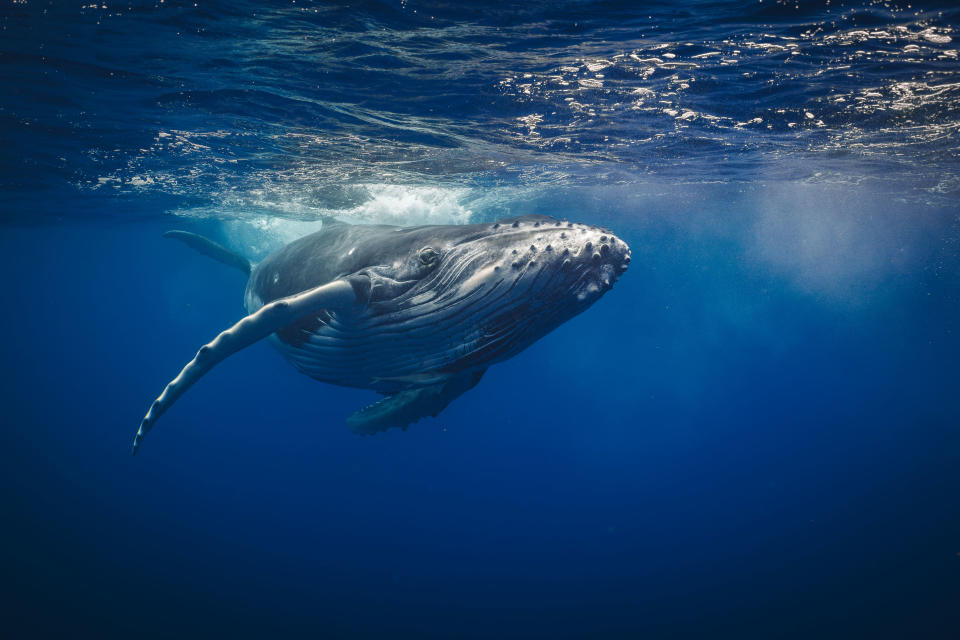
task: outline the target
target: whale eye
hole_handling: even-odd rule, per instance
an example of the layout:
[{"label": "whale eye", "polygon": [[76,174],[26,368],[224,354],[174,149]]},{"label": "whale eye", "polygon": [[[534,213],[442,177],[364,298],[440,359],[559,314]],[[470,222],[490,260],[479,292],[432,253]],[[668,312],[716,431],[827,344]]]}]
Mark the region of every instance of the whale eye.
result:
[{"label": "whale eye", "polygon": [[428,246],[421,249],[418,254],[419,261],[423,266],[432,267],[438,263],[440,255],[438,250]]}]

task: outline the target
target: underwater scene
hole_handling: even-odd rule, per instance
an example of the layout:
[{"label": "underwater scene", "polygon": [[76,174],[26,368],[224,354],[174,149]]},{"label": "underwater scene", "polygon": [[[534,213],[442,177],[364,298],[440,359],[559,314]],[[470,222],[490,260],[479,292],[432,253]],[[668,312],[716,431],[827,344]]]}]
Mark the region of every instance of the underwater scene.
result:
[{"label": "underwater scene", "polygon": [[7,638],[958,638],[960,626],[960,4],[909,0],[430,2],[5,0],[0,7],[0,258],[2,270],[0,480],[0,636]]}]

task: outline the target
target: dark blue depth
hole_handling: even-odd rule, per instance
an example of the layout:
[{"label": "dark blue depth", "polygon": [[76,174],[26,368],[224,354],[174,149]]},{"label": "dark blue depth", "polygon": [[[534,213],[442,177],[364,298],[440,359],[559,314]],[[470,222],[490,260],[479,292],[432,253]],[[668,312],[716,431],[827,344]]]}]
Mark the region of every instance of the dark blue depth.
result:
[{"label": "dark blue depth", "polygon": [[[392,2],[336,5],[292,3],[7,4],[0,11],[0,265],[2,269],[0,479],[3,637],[830,638],[955,638],[960,631],[960,274],[958,14],[954,3],[658,3],[577,2],[504,4]],[[131,439],[151,400],[199,347],[242,314],[243,276],[161,237],[171,227],[208,234],[255,258],[324,213],[363,223],[463,222],[540,212],[610,227],[633,247],[632,267],[603,300],[514,359],[491,368],[479,385],[430,421],[371,437],[353,436],[342,421],[374,394],[312,382],[261,343],[227,360],[180,400],[132,459]]]}]

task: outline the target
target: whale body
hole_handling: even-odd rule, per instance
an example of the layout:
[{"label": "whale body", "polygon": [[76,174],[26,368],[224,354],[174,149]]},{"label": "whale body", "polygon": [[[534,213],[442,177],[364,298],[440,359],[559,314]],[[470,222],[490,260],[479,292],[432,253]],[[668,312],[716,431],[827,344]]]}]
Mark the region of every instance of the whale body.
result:
[{"label": "whale body", "polygon": [[249,275],[244,301],[248,315],[202,348],[154,402],[143,419],[133,444],[135,454],[145,434],[180,395],[218,362],[261,339],[267,339],[298,371],[325,383],[375,390],[386,397],[348,417],[347,424],[355,433],[370,434],[393,427],[405,428],[423,417],[437,415],[451,401],[475,385],[489,366],[511,357],[598,300],[627,269],[631,258],[629,246],[606,229],[534,214],[482,224],[403,227],[384,225],[351,225],[327,217],[321,230],[290,243],[256,264],[201,236],[178,230],[165,234]]}]

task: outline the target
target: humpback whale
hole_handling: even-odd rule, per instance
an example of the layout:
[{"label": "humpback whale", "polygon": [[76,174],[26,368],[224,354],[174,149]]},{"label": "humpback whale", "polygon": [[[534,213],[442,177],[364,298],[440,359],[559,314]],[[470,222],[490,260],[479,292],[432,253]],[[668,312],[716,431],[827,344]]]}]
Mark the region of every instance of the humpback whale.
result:
[{"label": "humpback whale", "polygon": [[528,215],[482,224],[403,227],[384,225],[354,225],[325,217],[321,230],[286,245],[257,264],[201,236],[180,230],[164,234],[249,275],[244,301],[248,315],[202,347],[150,406],[133,441],[133,454],[159,418],[190,387],[218,362],[262,339],[267,339],[298,371],[325,383],[375,390],[386,397],[348,417],[347,424],[357,434],[371,434],[393,427],[404,428],[426,416],[435,416],[454,399],[475,386],[488,367],[514,355],[597,301],[627,269],[631,259],[629,246],[606,229],[537,215]]}]

